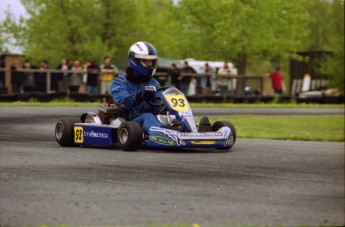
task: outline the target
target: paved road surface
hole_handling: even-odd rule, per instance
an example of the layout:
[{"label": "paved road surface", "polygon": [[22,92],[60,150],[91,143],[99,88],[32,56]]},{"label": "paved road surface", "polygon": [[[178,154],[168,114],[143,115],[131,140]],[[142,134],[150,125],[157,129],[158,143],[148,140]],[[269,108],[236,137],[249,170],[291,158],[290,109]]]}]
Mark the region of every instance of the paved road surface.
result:
[{"label": "paved road surface", "polygon": [[[85,148],[60,148],[54,140],[54,125],[57,117],[74,114],[76,110],[72,108],[46,108],[42,113],[42,108],[0,108],[0,226],[40,225],[39,224],[135,225],[191,223],[197,223],[203,226],[217,226],[241,224],[272,225],[324,225],[328,226],[345,224],[344,217],[344,143],[302,142],[239,139],[231,152],[219,152],[212,150],[199,150],[180,152],[171,152],[143,150],[134,153],[107,149]],[[33,114],[39,117],[32,118]]]}]

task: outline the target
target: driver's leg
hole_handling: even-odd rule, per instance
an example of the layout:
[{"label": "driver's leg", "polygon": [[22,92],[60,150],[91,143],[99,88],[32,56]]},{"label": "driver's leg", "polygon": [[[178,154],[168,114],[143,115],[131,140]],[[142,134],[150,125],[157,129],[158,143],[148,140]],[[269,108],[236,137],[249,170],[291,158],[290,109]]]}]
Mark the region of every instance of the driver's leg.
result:
[{"label": "driver's leg", "polygon": [[149,133],[150,126],[151,127],[153,127],[168,128],[160,122],[159,121],[155,115],[151,113],[144,113],[139,116],[133,119],[132,121],[134,121],[140,124],[142,128],[145,132],[145,133]]}]

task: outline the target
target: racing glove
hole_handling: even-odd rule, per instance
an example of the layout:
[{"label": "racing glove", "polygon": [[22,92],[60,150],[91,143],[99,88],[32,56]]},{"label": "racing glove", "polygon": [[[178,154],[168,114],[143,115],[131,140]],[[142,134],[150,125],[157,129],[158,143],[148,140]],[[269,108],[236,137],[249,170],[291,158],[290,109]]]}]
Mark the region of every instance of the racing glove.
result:
[{"label": "racing glove", "polygon": [[153,97],[155,93],[154,91],[146,90],[147,91],[137,93],[136,96],[136,101],[139,103],[143,101],[148,101],[153,98]]}]

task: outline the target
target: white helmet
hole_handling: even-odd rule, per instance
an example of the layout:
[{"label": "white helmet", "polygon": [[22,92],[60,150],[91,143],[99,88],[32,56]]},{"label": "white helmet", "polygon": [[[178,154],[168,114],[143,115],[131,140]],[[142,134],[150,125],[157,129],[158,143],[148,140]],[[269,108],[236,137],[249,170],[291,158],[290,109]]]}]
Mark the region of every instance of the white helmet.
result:
[{"label": "white helmet", "polygon": [[[151,78],[155,72],[157,68],[157,58],[158,58],[156,49],[153,45],[149,43],[144,41],[140,41],[133,44],[130,48],[128,54],[128,58],[130,66],[135,72],[145,77]],[[145,59],[152,60],[152,65],[150,66],[147,65],[141,60]]]}]

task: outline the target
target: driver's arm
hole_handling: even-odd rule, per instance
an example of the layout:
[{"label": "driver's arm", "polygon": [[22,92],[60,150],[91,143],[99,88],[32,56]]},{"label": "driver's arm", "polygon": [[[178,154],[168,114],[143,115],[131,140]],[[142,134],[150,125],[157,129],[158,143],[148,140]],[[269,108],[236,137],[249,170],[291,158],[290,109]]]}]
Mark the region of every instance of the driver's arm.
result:
[{"label": "driver's arm", "polygon": [[134,94],[129,93],[127,89],[126,78],[122,75],[113,80],[111,84],[111,95],[114,101],[117,105],[123,105],[127,108],[131,108],[137,106],[138,104],[136,99],[136,95]]}]

